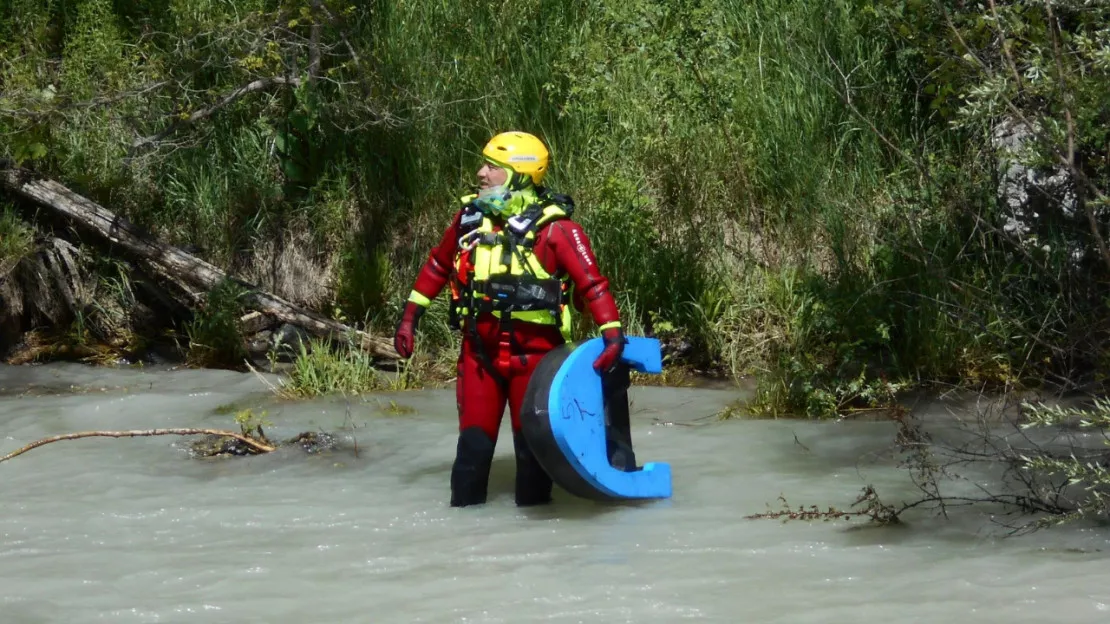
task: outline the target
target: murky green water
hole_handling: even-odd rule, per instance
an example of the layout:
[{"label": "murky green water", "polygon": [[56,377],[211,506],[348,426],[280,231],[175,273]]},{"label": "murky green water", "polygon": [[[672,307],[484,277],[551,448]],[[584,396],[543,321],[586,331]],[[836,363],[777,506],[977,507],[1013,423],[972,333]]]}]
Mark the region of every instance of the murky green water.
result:
[{"label": "murky green water", "polygon": [[[464,509],[448,508],[448,477],[455,444],[454,390],[406,393],[346,401],[274,402],[256,376],[214,371],[113,371],[72,366],[0,369],[0,455],[44,436],[85,430],[199,426],[235,428],[227,404],[268,410],[270,436],[281,439],[309,429],[340,433],[345,445],[333,454],[309,455],[292,449],[250,458],[194,460],[183,451],[188,438],[89,439],[50,444],[0,465],[0,623],[44,622],[672,622],[689,619],[719,622],[1110,622],[1110,566],[1106,533],[1071,529],[1006,540],[996,537],[983,517],[965,514],[949,521],[923,519],[905,528],[857,530],[852,522],[787,523],[743,520],[785,494],[792,503],[845,506],[866,482],[891,496],[909,492],[903,474],[873,457],[888,446],[892,428],[882,423],[716,422],[710,416],[738,394],[726,390],[635,388],[633,435],[640,461],[669,461],[675,476],[673,500],[634,505],[609,505],[580,501],[557,491],[555,505],[523,511],[513,507],[511,442],[506,435],[499,446],[488,506]],[[95,391],[43,395],[72,385]],[[396,405],[416,411],[397,415]]]}]

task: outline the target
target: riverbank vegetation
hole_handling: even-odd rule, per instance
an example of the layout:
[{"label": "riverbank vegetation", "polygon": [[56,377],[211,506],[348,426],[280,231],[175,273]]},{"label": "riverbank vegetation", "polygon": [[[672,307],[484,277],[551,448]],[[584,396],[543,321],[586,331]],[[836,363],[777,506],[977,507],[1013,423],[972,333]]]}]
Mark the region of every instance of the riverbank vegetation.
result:
[{"label": "riverbank vegetation", "polygon": [[[994,0],[974,5],[933,0],[576,1],[348,3],[331,0],[158,0],[147,2],[13,0],[0,9],[0,157],[68,186],[235,276],[327,316],[378,334],[390,335],[415,273],[473,179],[481,146],[494,131],[517,127],[541,134],[553,149],[552,187],[573,196],[632,333],[664,337],[670,367],[759,380],[750,413],[823,417],[892,402],[899,391],[924,384],[1007,388],[1044,386],[1091,390],[1105,381],[1108,339],[1106,222],[1110,158],[1110,9],[1100,4]],[[64,314],[12,303],[44,296],[28,292],[51,236],[67,231],[10,196],[0,215],[0,323],[23,331],[43,325],[68,340],[119,344],[130,353],[161,339],[183,345],[193,365],[240,365],[252,342],[242,331],[234,292],[219,291],[169,324],[137,278],[99,244],[75,241],[94,287],[58,300]],[[365,389],[385,381],[367,372],[373,363],[315,348],[296,356],[293,391]],[[447,376],[457,336],[448,330],[442,297],[422,321],[417,369]]]},{"label": "riverbank vegetation", "polygon": [[924,422],[908,410],[899,410],[891,418],[897,426],[894,448],[899,464],[910,478],[912,487],[898,498],[867,483],[856,499],[846,505],[793,505],[781,495],[778,508],[745,516],[749,519],[775,519],[785,521],[822,521],[862,519],[874,526],[913,523],[926,514],[951,518],[963,508],[985,513],[995,527],[1008,535],[1023,534],[1068,523],[1103,529],[1110,518],[1110,474],[1107,470],[1110,440],[1110,402],[1104,399],[1068,403],[1029,401],[1012,395],[986,400],[969,414],[940,424]]}]

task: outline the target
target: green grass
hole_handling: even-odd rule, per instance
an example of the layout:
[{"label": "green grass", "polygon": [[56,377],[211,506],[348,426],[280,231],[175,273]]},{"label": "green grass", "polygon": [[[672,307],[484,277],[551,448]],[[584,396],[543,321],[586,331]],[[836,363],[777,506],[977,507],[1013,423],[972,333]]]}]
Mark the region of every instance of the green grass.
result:
[{"label": "green grass", "polygon": [[[979,136],[950,133],[916,91],[917,60],[876,14],[849,0],[675,1],[536,0],[500,5],[462,0],[340,7],[342,32],[371,71],[361,74],[332,25],[322,35],[337,56],[314,86],[252,93],[174,137],[179,144],[126,161],[131,119],[138,117],[153,134],[182,109],[203,107],[252,77],[282,70],[283,55],[264,51],[273,45],[304,69],[304,47],[287,47],[260,25],[270,23],[275,2],[177,3],[165,11],[116,12],[108,2],[91,2],[64,18],[74,27],[12,58],[0,78],[28,93],[45,74],[64,97],[85,98],[95,84],[135,87],[169,76],[183,88],[60,116],[48,127],[24,117],[0,117],[0,131],[13,131],[32,164],[227,269],[248,266],[261,242],[310,231],[309,254],[327,261],[327,315],[390,334],[417,271],[475,177],[481,146],[495,132],[515,127],[541,134],[553,151],[549,185],[572,196],[631,333],[667,331],[694,344],[692,367],[760,377],[757,410],[823,416],[888,400],[898,387],[923,380],[1007,382],[1036,375],[1044,352],[1027,345],[1049,317],[1051,335],[1065,334],[1068,320],[1050,286],[978,227],[977,218],[992,219],[993,172]],[[298,357],[288,388],[292,394],[357,393],[447,377],[459,337],[448,329],[442,296],[422,322],[419,357],[407,376],[387,381],[361,356],[314,348]],[[240,356],[226,318],[214,312],[190,326],[197,343]],[[9,21],[42,31],[48,22],[26,3],[17,4]],[[80,54],[97,63],[73,63],[57,76],[49,59]],[[928,177],[904,157],[906,151],[931,164]],[[195,33],[214,32],[225,45],[205,46]],[[20,44],[13,30],[1,44],[6,51]],[[139,40],[149,25],[159,36]]]},{"label": "green grass", "polygon": [[0,210],[0,276],[6,276],[22,258],[32,251],[34,244],[34,231],[7,206],[3,206]]},{"label": "green grass", "polygon": [[287,398],[304,398],[331,394],[358,395],[382,390],[390,387],[386,374],[376,369],[371,355],[356,349],[339,349],[329,341],[312,340],[308,345],[301,343],[291,368],[278,393]]},{"label": "green grass", "polygon": [[247,353],[245,341],[239,329],[239,320],[244,313],[243,298],[247,291],[235,282],[225,281],[209,292],[206,301],[194,313],[194,317],[186,325],[185,330],[188,340],[187,363],[193,366],[210,367],[243,368]]},{"label": "green grass", "polygon": [[373,357],[360,349],[326,340],[312,339],[305,343],[300,343],[290,369],[276,392],[286,398],[307,398],[335,394],[356,396],[386,391],[397,391],[436,387],[454,376],[454,366],[449,357],[431,358],[423,348],[411,359],[402,363],[397,372],[385,371],[377,367]]}]

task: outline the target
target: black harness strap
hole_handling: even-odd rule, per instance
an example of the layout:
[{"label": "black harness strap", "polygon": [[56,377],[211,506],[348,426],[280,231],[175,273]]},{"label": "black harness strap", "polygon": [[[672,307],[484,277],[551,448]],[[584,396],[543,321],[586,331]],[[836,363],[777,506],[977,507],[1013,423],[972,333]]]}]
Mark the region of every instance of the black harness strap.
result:
[{"label": "black harness strap", "polygon": [[[534,279],[539,280],[524,256],[522,249],[532,249],[535,241],[527,239],[528,233],[536,231],[546,205],[558,204],[569,219],[574,210],[573,200],[568,196],[553,193],[542,187],[536,192],[541,201],[531,205],[519,214],[507,220],[502,233],[483,233],[476,242],[485,246],[503,242],[501,265],[510,266],[514,254],[517,258],[523,270]],[[466,285],[460,291],[460,299],[466,302],[467,313],[465,318],[459,319],[460,324],[467,327],[466,337],[472,341],[472,348],[483,366],[499,384],[507,387],[507,380],[498,370],[486,351],[477,327],[478,307],[475,300],[474,273],[469,270]],[[459,226],[460,237],[465,237],[480,226],[484,218],[482,211],[475,203],[469,203],[464,207]],[[511,346],[519,350],[521,346],[512,332],[513,321],[512,315],[517,302],[511,300],[506,308],[501,311],[500,327],[502,332],[508,332]],[[562,303],[566,303],[567,292],[561,288]],[[558,319],[558,313],[552,310],[552,314]],[[457,308],[454,316],[458,319]]]}]

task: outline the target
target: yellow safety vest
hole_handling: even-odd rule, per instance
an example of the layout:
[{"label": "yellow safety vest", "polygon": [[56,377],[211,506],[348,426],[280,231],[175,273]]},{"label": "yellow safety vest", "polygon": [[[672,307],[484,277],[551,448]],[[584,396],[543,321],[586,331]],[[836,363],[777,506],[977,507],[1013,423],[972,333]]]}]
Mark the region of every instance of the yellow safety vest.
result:
[{"label": "yellow safety vest", "polygon": [[[565,275],[557,278],[547,272],[533,252],[537,231],[543,226],[560,219],[569,218],[569,214],[558,203],[534,204],[517,216],[506,218],[497,232],[494,228],[494,221],[472,205],[464,209],[460,224],[459,250],[455,259],[456,282],[452,286],[452,315],[461,327],[465,317],[488,311],[498,318],[504,318],[504,312],[508,311],[512,320],[547,325],[558,325],[565,340],[571,340],[571,318],[569,302],[569,280]],[[475,196],[463,197],[466,204]]]}]

